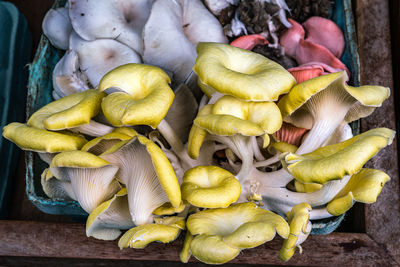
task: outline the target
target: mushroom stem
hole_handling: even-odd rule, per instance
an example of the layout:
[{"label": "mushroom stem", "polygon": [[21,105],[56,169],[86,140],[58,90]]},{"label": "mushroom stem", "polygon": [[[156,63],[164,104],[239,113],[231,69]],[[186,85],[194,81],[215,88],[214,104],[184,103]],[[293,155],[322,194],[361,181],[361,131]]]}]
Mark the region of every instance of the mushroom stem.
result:
[{"label": "mushroom stem", "polygon": [[328,212],[326,207],[322,207],[324,208],[313,209],[310,213],[310,220],[315,220],[327,218],[335,216],[333,215]]},{"label": "mushroom stem", "polygon": [[245,180],[250,172],[253,168],[253,149],[252,144],[251,137],[241,135],[237,134],[232,136],[223,136],[213,135],[209,138],[224,144],[228,146],[233,152],[235,154],[242,160],[242,164],[239,172],[235,176],[240,182]]},{"label": "mushroom stem", "polygon": [[171,147],[171,148],[179,158],[181,160],[183,168],[186,170],[190,168],[192,168],[198,165],[196,160],[192,160],[187,153],[184,145],[175,132],[165,119],[164,119],[158,124],[157,128],[159,131],[163,136]]},{"label": "mushroom stem", "polygon": [[258,162],[259,161],[265,160],[265,158],[260,150],[259,146],[257,142],[256,136],[252,136],[251,138],[252,146],[255,158],[256,158]]},{"label": "mushroom stem", "polygon": [[296,152],[296,154],[305,154],[313,151],[321,146],[331,135],[344,119],[345,115],[341,116],[336,113],[334,118],[316,120],[313,126],[309,132],[307,136],[300,146]]},{"label": "mushroom stem", "polygon": [[312,207],[315,207],[324,205],[333,199],[345,186],[348,182],[351,176],[347,175],[340,180],[331,181],[325,184],[320,190],[309,193],[303,193],[293,192],[285,188],[275,188],[266,186],[260,183],[256,184],[250,184],[248,187],[250,188],[250,192],[257,193],[263,195],[264,202],[274,210],[279,209],[280,211],[284,211],[284,208],[280,205],[287,205],[291,207],[301,203],[305,202],[309,203]]},{"label": "mushroom stem", "polygon": [[277,163],[278,161],[279,163],[280,159],[281,153],[278,153],[273,156],[265,160],[256,162],[252,165],[255,167],[262,167]]},{"label": "mushroom stem", "polygon": [[91,136],[96,137],[103,136],[110,133],[114,130],[114,127],[108,126],[104,124],[91,120],[89,124],[86,124],[75,127],[72,130],[71,128],[72,131],[82,133]]}]

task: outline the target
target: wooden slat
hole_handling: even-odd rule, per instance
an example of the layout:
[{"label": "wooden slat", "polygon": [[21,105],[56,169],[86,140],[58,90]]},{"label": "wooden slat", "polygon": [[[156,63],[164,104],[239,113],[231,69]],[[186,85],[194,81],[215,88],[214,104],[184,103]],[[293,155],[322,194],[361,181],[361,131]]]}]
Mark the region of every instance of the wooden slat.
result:
[{"label": "wooden slat", "polygon": [[[392,94],[389,100],[388,100],[370,116],[362,120],[362,131],[366,131],[373,128],[384,127],[396,129],[395,103],[394,98],[391,49],[389,21],[389,5],[388,1],[376,0],[358,0],[356,12],[357,16],[357,26],[361,71],[361,84],[378,84],[392,88]],[[365,220],[366,232],[377,242],[386,248],[391,255],[400,263],[400,202],[398,160],[396,145],[397,140],[394,140],[393,144],[382,151],[367,164],[367,167],[383,170],[390,175],[391,181],[386,184],[379,197],[377,202],[371,205],[367,205],[365,209]]]},{"label": "wooden slat", "polygon": [[[55,223],[20,221],[1,221],[0,226],[0,256],[40,257],[63,258],[106,259],[137,260],[179,261],[178,257],[182,244],[182,238],[171,244],[151,244],[145,249],[130,249],[118,250],[117,241],[101,241],[86,237],[84,225],[75,223]],[[304,244],[304,253],[295,255],[288,263],[292,265],[323,266],[337,266],[341,264],[348,266],[361,266],[367,262],[374,265],[391,266],[395,265],[394,261],[386,255],[386,252],[365,234],[353,234],[335,233],[327,236],[312,236]],[[278,252],[282,242],[280,238],[275,239],[255,249],[245,250],[232,262],[242,264],[266,264],[281,265],[285,264],[278,259]]]}]

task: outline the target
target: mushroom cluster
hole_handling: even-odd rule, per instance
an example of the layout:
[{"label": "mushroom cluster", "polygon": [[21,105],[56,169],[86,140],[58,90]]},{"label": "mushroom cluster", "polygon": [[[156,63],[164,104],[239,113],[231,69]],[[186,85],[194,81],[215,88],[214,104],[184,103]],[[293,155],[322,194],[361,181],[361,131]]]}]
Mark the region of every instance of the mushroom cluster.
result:
[{"label": "mushroom cluster", "polygon": [[[186,235],[180,256],[181,262],[188,262],[191,255],[206,264],[222,264],[234,259],[242,250],[257,247],[273,239],[278,233],[284,240],[278,256],[284,261],[289,260],[311,232],[313,220],[342,215],[357,202],[374,203],[389,177],[384,171],[363,168],[366,162],[392,142],[395,132],[382,127],[354,136],[348,123],[369,115],[389,97],[390,89],[380,86],[349,86],[347,67],[338,59],[345,48],[343,34],[334,23],[322,18],[312,17],[301,25],[286,16],[287,6],[284,0],[258,1],[223,0],[181,0],[69,0],[66,7],[50,10],[43,21],[43,31],[55,47],[67,51],[53,70],[54,101],[36,111],[25,124],[14,122],[3,128],[3,136],[25,150],[34,151],[48,164],[41,177],[42,189],[51,199],[76,200],[89,215],[86,224],[86,236],[103,240],[118,240],[119,248],[143,248],[152,242],[172,243],[184,230]],[[265,46],[279,54],[280,64],[254,51]],[[238,37],[227,46],[228,38]]]},{"label": "mushroom cluster", "polygon": [[196,58],[196,45],[200,42],[227,42],[223,29],[216,18],[210,13],[200,0],[90,0],[86,1],[68,0],[67,5],[47,12],[42,24],[44,34],[55,47],[67,51],[57,64],[53,72],[53,97],[57,99],[73,93],[93,88],[97,88],[102,77],[111,70],[119,66],[129,63],[143,63],[157,66],[162,68],[173,77],[174,87],[183,82],[190,72]]},{"label": "mushroom cluster", "polygon": [[171,78],[159,67],[144,64],[131,63],[119,66],[106,73],[98,83],[97,89],[90,89],[68,95],[48,104],[35,112],[25,124],[13,122],[3,129],[3,136],[25,150],[36,151],[49,166],[43,173],[41,179],[44,191],[51,198],[76,200],[89,215],[86,226],[86,236],[104,240],[114,240],[120,237],[118,244],[120,248],[143,248],[153,241],[168,243],[176,239],[183,230],[187,232],[180,258],[186,263],[191,255],[208,264],[222,264],[235,258],[242,250],[258,246],[273,239],[276,233],[285,239],[278,256],[285,261],[290,259],[311,232],[312,220],[342,215],[356,202],[374,203],[389,176],[382,171],[362,168],[365,163],[393,140],[394,131],[384,128],[374,129],[353,137],[347,123],[369,115],[389,97],[390,89],[379,86],[352,87],[347,84],[348,77],[346,71],[335,72],[297,83],[293,75],[278,64],[259,54],[222,43],[200,42],[197,47],[197,57],[193,68],[198,85],[204,92],[201,102],[197,102],[188,84],[181,84],[174,93],[170,86]]}]

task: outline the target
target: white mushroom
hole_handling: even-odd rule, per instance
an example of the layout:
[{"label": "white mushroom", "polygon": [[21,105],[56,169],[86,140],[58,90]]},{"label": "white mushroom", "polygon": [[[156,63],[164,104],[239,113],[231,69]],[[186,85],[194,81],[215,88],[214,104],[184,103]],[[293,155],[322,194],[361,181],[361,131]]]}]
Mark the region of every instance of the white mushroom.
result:
[{"label": "white mushroom", "polygon": [[139,54],[127,46],[117,41],[110,39],[100,39],[93,41],[86,41],[79,37],[76,33],[72,33],[70,40],[70,48],[78,53],[80,67],[81,71],[87,75],[92,86],[96,88],[104,75],[111,70],[121,65],[129,63],[141,63],[141,59]]},{"label": "white mushroom", "polygon": [[84,39],[88,41],[93,41],[97,39],[106,38],[114,39],[126,45],[140,53],[142,52],[142,42],[141,37],[142,33],[142,29],[148,17],[153,0],[89,0],[83,1],[69,0],[69,16],[74,30]]},{"label": "white mushroom", "polygon": [[72,30],[72,26],[68,14],[68,8],[58,8],[56,9],[50,9],[46,14],[44,18],[42,23],[42,27],[44,35],[48,38],[52,45],[59,49],[68,50],[68,41]]},{"label": "white mushroom", "polygon": [[53,83],[53,98],[57,100],[58,99],[71,94],[89,89],[87,76],[79,69],[78,55],[75,51],[69,50],[65,54],[61,59],[56,65],[54,69],[52,77]]},{"label": "white mushroom", "polygon": [[158,66],[174,74],[173,80],[177,84],[182,83],[190,73],[197,56],[196,49],[197,42],[218,42],[227,43],[227,40],[223,33],[223,30],[217,19],[213,16],[199,0],[157,0],[154,3],[148,20],[143,31],[143,38],[144,44],[143,59],[145,63],[152,65]]}]

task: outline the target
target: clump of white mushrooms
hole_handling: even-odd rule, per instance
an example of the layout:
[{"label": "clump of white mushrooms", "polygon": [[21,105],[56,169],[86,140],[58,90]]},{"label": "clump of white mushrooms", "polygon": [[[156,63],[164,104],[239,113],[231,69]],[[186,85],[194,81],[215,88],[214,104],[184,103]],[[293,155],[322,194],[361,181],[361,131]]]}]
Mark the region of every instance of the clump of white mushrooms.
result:
[{"label": "clump of white mushrooms", "polygon": [[[40,157],[50,165],[41,176],[44,191],[50,198],[76,200],[89,215],[86,226],[86,236],[104,240],[119,240],[118,247],[143,248],[153,241],[168,243],[176,239],[182,230],[187,232],[180,257],[182,262],[187,262],[191,255],[208,264],[221,264],[232,260],[244,249],[253,248],[271,240],[278,234],[285,239],[278,256],[285,261],[289,260],[311,232],[312,220],[341,215],[351,208],[355,202],[374,203],[383,187],[390,178],[384,171],[363,168],[364,164],[392,141],[395,134],[391,129],[377,128],[353,137],[348,123],[369,115],[389,97],[390,89],[379,86],[349,87],[347,73],[343,71],[320,76],[298,84],[293,76],[280,65],[258,54],[225,44],[226,39],[219,24],[199,0],[111,1],[71,1],[66,8],[50,11],[44,22],[44,31],[54,46],[68,51],[55,68],[53,78],[55,101],[36,111],[25,124],[14,122],[3,128],[3,136],[18,145],[21,149],[38,152]],[[194,95],[199,86],[204,93],[199,103]],[[114,23],[103,24],[107,18]]]}]

